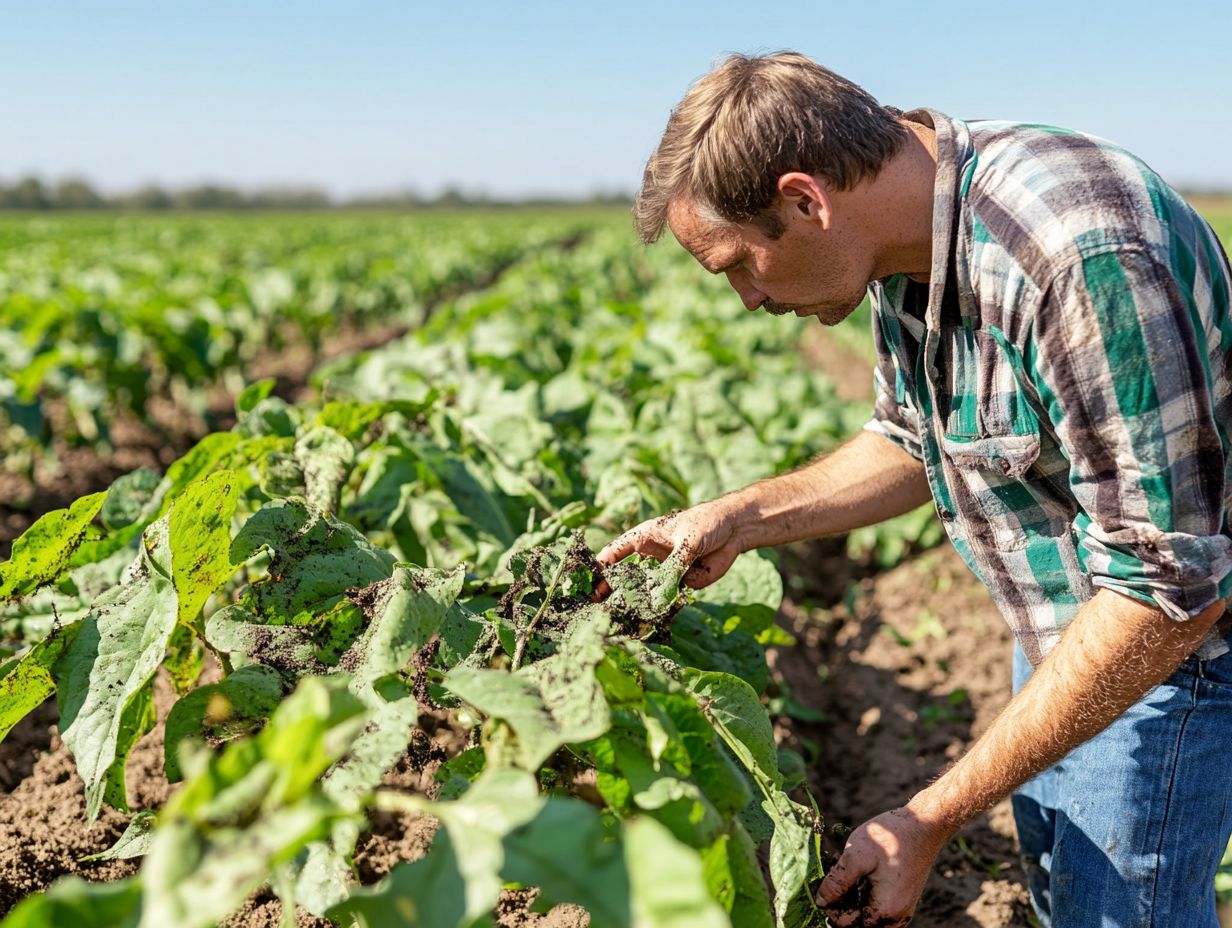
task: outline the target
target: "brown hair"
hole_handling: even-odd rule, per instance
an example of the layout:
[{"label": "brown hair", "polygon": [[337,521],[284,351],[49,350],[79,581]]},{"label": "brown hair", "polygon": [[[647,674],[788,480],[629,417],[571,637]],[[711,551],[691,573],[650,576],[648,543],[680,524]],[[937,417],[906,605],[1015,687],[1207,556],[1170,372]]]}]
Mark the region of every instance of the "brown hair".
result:
[{"label": "brown hair", "polygon": [[649,245],[662,234],[670,202],[683,195],[699,208],[729,222],[755,222],[773,239],[783,234],[781,219],[769,211],[777,196],[777,181],[782,174],[795,171],[822,175],[842,191],[875,174],[898,150],[908,134],[893,110],[882,106],[863,89],[799,53],[787,51],[761,56],[732,55],[694,84],[672,113],[659,145],[647,163],[634,209],[634,222],[640,238]]}]

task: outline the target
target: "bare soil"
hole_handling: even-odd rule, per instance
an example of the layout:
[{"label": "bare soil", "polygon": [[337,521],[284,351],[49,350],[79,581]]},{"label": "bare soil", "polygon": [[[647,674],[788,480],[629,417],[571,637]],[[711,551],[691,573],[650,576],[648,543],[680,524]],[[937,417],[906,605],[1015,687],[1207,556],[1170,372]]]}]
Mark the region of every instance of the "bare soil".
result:
[{"label": "bare soil", "polygon": [[[833,543],[796,546],[787,553],[788,568],[814,585],[813,600],[797,594],[785,600],[780,619],[799,639],[795,646],[772,649],[768,655],[776,675],[799,704],[824,713],[825,721],[802,722],[782,715],[775,721],[780,743],[799,749],[810,762],[808,784],[830,826],[855,827],[875,815],[902,805],[957,758],[989,724],[1010,697],[1012,636],[988,595],[949,545],[921,554],[882,575],[850,580],[851,565],[835,557]],[[912,925],[917,928],[1004,928],[1029,925],[1027,899],[1008,800],[973,822],[941,853]]]},{"label": "bare soil", "polygon": [[823,370],[834,385],[838,399],[849,402],[867,402],[871,396],[873,380],[873,367],[867,360],[847,348],[829,327],[822,325],[811,325],[803,330],[800,347],[802,355],[813,367]]}]

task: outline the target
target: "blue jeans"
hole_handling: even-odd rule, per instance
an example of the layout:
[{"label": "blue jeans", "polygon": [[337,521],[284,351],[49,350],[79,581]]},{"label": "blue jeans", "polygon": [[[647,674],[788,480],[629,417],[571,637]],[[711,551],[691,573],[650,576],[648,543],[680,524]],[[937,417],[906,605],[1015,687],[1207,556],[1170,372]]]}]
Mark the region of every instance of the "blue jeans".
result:
[{"label": "blue jeans", "polygon": [[[1191,658],[1104,731],[1023,786],[1013,797],[1013,807],[1033,905],[1044,928],[1219,928],[1213,885],[1214,875],[1232,830],[1232,653],[1210,661]],[[1017,693],[1031,675],[1031,667],[1018,648],[1014,660],[1014,689]]]}]

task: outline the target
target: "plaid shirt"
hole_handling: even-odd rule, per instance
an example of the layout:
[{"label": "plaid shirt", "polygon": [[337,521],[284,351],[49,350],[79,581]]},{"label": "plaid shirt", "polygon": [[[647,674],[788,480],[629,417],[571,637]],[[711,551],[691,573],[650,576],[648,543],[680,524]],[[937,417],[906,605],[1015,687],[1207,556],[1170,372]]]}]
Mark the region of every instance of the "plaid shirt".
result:
[{"label": "plaid shirt", "polygon": [[[899,274],[870,285],[878,359],[875,414],[867,428],[888,437],[925,464],[938,511],[956,548],[991,593],[1032,663],[1038,664],[1085,601],[1101,586],[1155,605],[1181,621],[1232,593],[1232,546],[1226,505],[1232,492],[1232,325],[1228,260],[1210,227],[1142,162],[1106,141],[1051,127],[990,121],[962,122],[922,109],[906,116],[936,128],[938,151],[930,283],[916,283]],[[1223,622],[1198,651],[1205,658],[1226,652]]]}]

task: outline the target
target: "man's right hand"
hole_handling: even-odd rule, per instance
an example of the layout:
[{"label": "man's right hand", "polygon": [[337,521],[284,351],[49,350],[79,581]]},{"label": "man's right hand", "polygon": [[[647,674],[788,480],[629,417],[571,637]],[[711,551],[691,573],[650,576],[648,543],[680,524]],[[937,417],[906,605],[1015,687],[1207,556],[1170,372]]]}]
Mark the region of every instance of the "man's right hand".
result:
[{"label": "man's right hand", "polygon": [[[690,566],[682,581],[689,588],[700,589],[716,581],[726,573],[738,555],[744,552],[737,539],[737,521],[732,512],[719,500],[713,500],[687,509],[646,521],[623,533],[601,550],[596,558],[601,565],[615,564],[632,553],[652,556],[661,561],[674,553]],[[599,586],[600,595],[606,595],[606,583]]]}]

